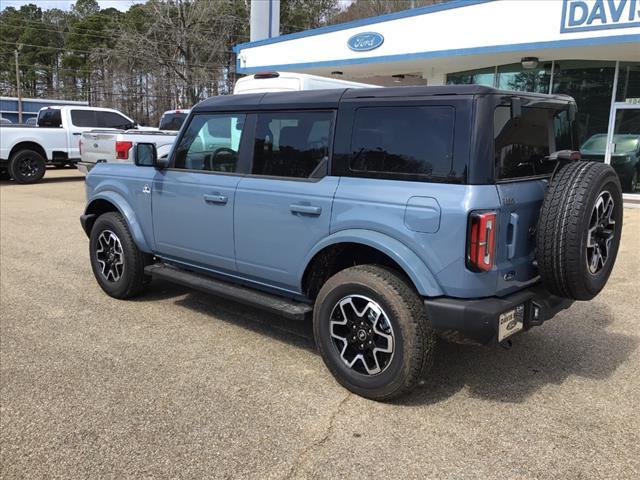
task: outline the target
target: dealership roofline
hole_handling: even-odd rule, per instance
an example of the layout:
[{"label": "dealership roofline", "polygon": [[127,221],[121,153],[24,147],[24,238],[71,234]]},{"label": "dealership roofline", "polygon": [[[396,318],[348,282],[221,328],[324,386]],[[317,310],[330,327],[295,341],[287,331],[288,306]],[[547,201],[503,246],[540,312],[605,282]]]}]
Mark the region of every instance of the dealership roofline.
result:
[{"label": "dealership roofline", "polygon": [[364,26],[380,23],[392,20],[417,16],[479,4],[487,3],[497,1],[495,0],[453,0],[448,2],[416,8],[352,21],[293,33],[252,42],[246,42],[233,46],[233,52],[236,53],[243,49],[250,48],[312,36]]},{"label": "dealership roofline", "polygon": [[632,34],[628,35],[618,35],[603,37],[595,37],[516,44],[496,45],[479,47],[410,53],[372,57],[329,60],[325,61],[291,64],[267,65],[256,67],[241,67],[239,58],[236,63],[236,70],[240,73],[253,73],[264,70],[288,70],[296,68],[311,68],[346,65],[363,64],[405,60],[414,60],[443,57],[513,52],[538,49],[547,49],[586,46],[617,44],[640,42],[640,34]]}]

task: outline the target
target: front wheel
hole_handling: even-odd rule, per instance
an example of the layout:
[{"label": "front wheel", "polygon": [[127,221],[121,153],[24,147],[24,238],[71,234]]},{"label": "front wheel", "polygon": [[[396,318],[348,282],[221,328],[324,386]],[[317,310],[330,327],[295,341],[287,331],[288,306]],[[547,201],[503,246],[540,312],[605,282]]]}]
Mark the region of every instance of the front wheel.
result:
[{"label": "front wheel", "polygon": [[435,335],[426,318],[423,304],[420,298],[403,277],[389,269],[374,265],[362,265],[346,269],[331,277],[320,290],[315,304],[313,326],[317,346],[325,363],[338,382],[354,393],[375,400],[388,400],[407,393],[415,387],[431,365],[436,339]]},{"label": "front wheel", "polygon": [[93,273],[100,287],[110,296],[120,299],[132,298],[142,292],[145,282],[144,268],[147,262],[148,255],[138,249],[121,214],[117,212],[108,212],[98,217],[91,231],[90,238],[90,256]]}]

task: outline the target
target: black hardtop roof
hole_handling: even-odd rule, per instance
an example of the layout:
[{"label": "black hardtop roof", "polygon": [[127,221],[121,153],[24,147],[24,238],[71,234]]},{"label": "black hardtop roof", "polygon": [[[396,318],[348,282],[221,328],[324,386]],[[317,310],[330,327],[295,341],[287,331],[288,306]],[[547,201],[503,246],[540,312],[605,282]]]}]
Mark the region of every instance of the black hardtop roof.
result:
[{"label": "black hardtop roof", "polygon": [[289,108],[336,108],[341,100],[363,98],[417,97],[418,96],[453,96],[496,95],[530,97],[552,99],[564,101],[574,101],[571,97],[564,95],[552,95],[537,93],[510,91],[496,89],[492,87],[477,85],[446,85],[444,86],[412,86],[369,88],[345,88],[322,90],[314,90],[227,95],[211,97],[202,101],[192,108],[192,112],[207,111],[225,111],[237,109],[267,110]]}]

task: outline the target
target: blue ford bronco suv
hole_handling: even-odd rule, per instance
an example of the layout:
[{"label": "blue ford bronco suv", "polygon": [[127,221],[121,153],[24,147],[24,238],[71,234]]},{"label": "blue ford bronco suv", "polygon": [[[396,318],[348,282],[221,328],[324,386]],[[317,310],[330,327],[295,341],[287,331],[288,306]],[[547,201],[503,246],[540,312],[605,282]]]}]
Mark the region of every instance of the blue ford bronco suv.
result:
[{"label": "blue ford bronco suv", "polygon": [[610,165],[580,161],[574,121],[577,107],[571,97],[501,91],[481,86],[443,86],[286,92],[220,96],[203,101],[192,109],[168,158],[157,158],[153,143],[135,146],[135,164],[98,164],[86,178],[87,207],[80,221],[90,240],[90,261],[97,282],[108,295],[122,300],[140,294],[152,276],[304,320],[312,317],[315,339],[321,356],[336,380],[354,393],[384,401],[410,391],[428,372],[438,337],[483,343],[507,343],[512,335],[543,323],[576,300],[591,300],[604,286],[613,268],[622,232],[622,200],[620,182]]}]

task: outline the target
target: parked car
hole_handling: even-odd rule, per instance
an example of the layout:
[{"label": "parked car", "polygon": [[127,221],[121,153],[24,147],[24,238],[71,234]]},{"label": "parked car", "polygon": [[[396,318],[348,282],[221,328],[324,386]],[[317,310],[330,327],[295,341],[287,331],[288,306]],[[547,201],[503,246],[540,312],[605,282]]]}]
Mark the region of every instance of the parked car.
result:
[{"label": "parked car", "polygon": [[[611,165],[618,174],[622,185],[623,191],[632,193],[640,189],[640,133],[636,134],[615,134],[613,137],[614,148],[611,154]],[[595,134],[585,141],[580,149],[583,158],[595,161],[604,162],[607,138],[607,134]]]},{"label": "parked car", "polygon": [[0,116],[0,124],[3,125],[10,125],[13,123],[10,120]]},{"label": "parked car", "polygon": [[42,108],[38,113],[37,128],[29,126],[8,126],[0,131],[0,173],[7,172],[18,183],[36,183],[44,176],[47,163],[59,166],[74,164],[80,159],[79,144],[80,135],[85,131],[97,128],[118,129],[138,128],[137,123],[117,110],[105,108],[78,106],[55,106]]},{"label": "parked car", "polygon": [[258,73],[241,78],[235,83],[233,94],[260,93],[286,91],[298,91],[307,90],[357,88],[377,88],[377,86],[363,83],[299,73],[270,71]]},{"label": "parked car", "polygon": [[605,285],[615,262],[622,228],[622,199],[618,177],[610,166],[594,162],[579,162],[571,134],[555,137],[554,132],[571,132],[576,109],[574,100],[566,96],[501,91],[481,86],[374,88],[218,96],[199,103],[192,110],[169,158],[157,158],[155,144],[136,144],[134,164],[118,166],[99,163],[86,177],[87,205],[80,221],[89,239],[90,263],[99,286],[109,295],[123,300],[140,294],[153,276],[302,320],[312,316],[316,344],[329,370],[344,387],[370,399],[387,400],[409,391],[426,375],[434,354],[436,337],[484,343],[508,343],[513,335],[543,323],[576,300],[591,300]]},{"label": "parked car", "polygon": [[37,126],[37,117],[33,117],[26,119],[27,120],[23,123],[26,125],[31,126]]},{"label": "parked car", "polygon": [[134,143],[151,142],[155,144],[158,157],[166,156],[172,147],[178,132],[174,131],[145,131],[131,130],[115,132],[111,130],[91,130],[82,134],[80,141],[80,160],[77,164],[77,169],[86,175],[97,163],[105,162],[122,163],[132,163],[131,152]]},{"label": "parked car", "polygon": [[176,110],[169,110],[164,112],[160,120],[159,125],[159,130],[179,131],[184,121],[187,117],[190,111],[189,109],[178,109]]}]

